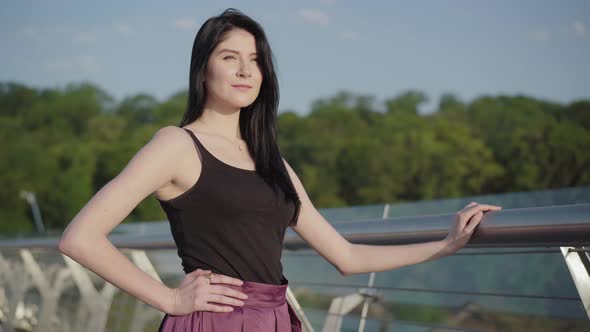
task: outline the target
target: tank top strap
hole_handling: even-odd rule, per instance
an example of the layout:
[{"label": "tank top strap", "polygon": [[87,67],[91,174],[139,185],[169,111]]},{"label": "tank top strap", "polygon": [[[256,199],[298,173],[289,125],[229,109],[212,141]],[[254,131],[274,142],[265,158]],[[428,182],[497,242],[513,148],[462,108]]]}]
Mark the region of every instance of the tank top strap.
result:
[{"label": "tank top strap", "polygon": [[210,157],[207,150],[201,143],[194,133],[190,130],[185,128],[181,128],[183,129],[187,132],[192,139],[196,149],[199,157],[201,161],[202,167],[204,169],[205,165],[210,163]]},{"label": "tank top strap", "polygon": [[257,174],[256,170],[252,170],[240,168],[226,163],[218,158],[214,155],[205,147],[191,130],[184,128],[182,128],[186,130],[193,140],[198,151],[200,156],[201,160],[205,167],[221,168],[228,169],[233,172],[239,172],[243,174],[253,175]]}]

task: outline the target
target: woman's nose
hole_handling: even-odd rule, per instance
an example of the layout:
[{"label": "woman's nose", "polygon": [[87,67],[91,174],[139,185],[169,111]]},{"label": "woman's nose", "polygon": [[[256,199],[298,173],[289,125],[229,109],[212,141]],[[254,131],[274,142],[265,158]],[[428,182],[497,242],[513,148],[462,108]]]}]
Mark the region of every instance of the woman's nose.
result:
[{"label": "woman's nose", "polygon": [[238,72],[238,76],[245,77],[249,77],[251,76],[251,72],[248,70],[241,68]]},{"label": "woman's nose", "polygon": [[251,70],[248,64],[241,63],[243,64],[241,65],[238,71],[238,76],[243,76],[247,77],[251,76]]},{"label": "woman's nose", "polygon": [[252,75],[248,72],[246,72],[242,70],[241,69],[238,73],[238,76],[245,77],[249,77]]}]

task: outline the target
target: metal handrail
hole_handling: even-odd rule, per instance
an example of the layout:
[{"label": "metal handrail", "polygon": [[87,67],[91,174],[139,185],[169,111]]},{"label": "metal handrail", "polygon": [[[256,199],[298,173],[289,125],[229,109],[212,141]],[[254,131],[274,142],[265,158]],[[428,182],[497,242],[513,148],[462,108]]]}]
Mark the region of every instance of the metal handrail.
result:
[{"label": "metal handrail", "polygon": [[[412,293],[444,294],[477,296],[486,297],[518,298],[522,298],[540,300],[554,300],[579,302],[581,301],[579,297],[558,296],[548,296],[529,294],[519,294],[511,293],[489,292],[466,291],[442,289],[422,288],[394,287],[377,285],[370,287],[371,288],[380,291],[413,292]],[[289,279],[289,284],[295,286],[313,286],[325,288],[352,289],[368,288],[366,284],[356,283],[334,283],[324,282],[302,281]]]},{"label": "metal handrail", "polygon": [[[511,209],[506,209],[486,213],[466,247],[476,248],[553,247],[590,245],[590,204],[580,204]],[[384,245],[403,244],[433,241],[442,239],[446,236],[456,214],[440,214],[411,217],[360,220],[355,222],[340,224],[333,224],[334,228],[349,241],[354,243]],[[124,234],[110,234],[109,238],[115,246],[122,248],[143,249],[172,249],[177,248],[170,233],[163,234],[142,234],[138,235]],[[0,248],[56,248],[60,237],[48,237],[46,238],[27,238],[0,240]],[[310,249],[309,245],[292,230],[288,229],[285,234],[284,247],[289,250]]]},{"label": "metal handrail", "polygon": [[[332,303],[346,303],[346,307],[370,302],[374,294],[365,292],[367,289],[377,291],[405,291],[485,296],[520,297],[569,301],[582,301],[585,308],[589,308],[588,268],[584,269],[584,265],[588,260],[587,248],[579,248],[590,245],[590,204],[567,205],[509,209],[486,213],[481,223],[476,229],[467,247],[474,248],[511,248],[514,253],[486,252],[464,254],[507,254],[534,253],[529,250],[517,251],[514,247],[559,247],[557,252],[564,256],[570,272],[580,295],[580,299],[569,297],[552,297],[522,294],[459,291],[435,289],[416,289],[392,287],[376,287],[369,281],[369,289],[365,285],[339,284],[321,284],[322,287],[352,287],[363,286],[357,293],[336,297]],[[370,219],[344,223],[332,223],[333,227],[344,237],[352,243],[380,245],[391,245],[435,241],[445,238],[456,214],[439,214],[408,217]],[[154,249],[175,249],[176,245],[169,232],[146,234],[137,233],[123,234],[115,232],[109,233],[109,238],[114,245],[121,248],[149,250]],[[59,236],[18,238],[0,240],[0,249],[11,248],[29,249],[33,248],[56,249],[59,241]],[[303,254],[312,248],[292,230],[287,228],[284,241],[284,249]],[[341,320],[347,313],[331,305],[328,313],[325,327],[339,326]],[[320,283],[292,281],[291,284],[316,285],[320,286]],[[364,329],[365,312],[364,310],[359,331]],[[364,299],[358,295],[368,296]],[[27,257],[34,257],[29,253]]]}]

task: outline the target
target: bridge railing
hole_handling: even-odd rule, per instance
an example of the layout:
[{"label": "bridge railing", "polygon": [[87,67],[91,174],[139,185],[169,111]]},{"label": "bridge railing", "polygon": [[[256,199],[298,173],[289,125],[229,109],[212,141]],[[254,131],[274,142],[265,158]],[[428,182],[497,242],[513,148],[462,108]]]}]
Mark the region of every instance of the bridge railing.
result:
[{"label": "bridge railing", "polygon": [[[586,315],[586,321],[576,324],[587,324],[590,316],[590,264],[588,249],[590,242],[590,203],[508,209],[487,214],[465,249],[443,259],[395,271],[343,277],[317,255],[291,229],[285,234],[284,273],[290,280],[289,300],[297,310],[307,330],[338,331],[345,327],[353,326],[360,331],[367,329],[386,329],[392,326],[412,325],[426,331],[455,330],[459,331],[478,330],[466,328],[466,317],[478,310],[478,304],[464,298],[530,299],[558,301],[573,304],[571,319],[580,319],[580,310]],[[142,331],[158,324],[163,314],[120,291],[57,250],[58,237],[32,237],[0,240],[0,321],[5,332],[15,329],[35,331]],[[336,230],[353,243],[381,245],[397,245],[438,240],[446,236],[453,214],[435,214],[407,217],[387,218],[387,204],[382,217],[334,224]],[[175,254],[175,244],[169,232],[114,232],[109,237],[137,266],[172,287],[183,276],[178,270],[180,263]],[[466,280],[473,279],[475,285],[485,271],[482,267],[471,271],[485,256],[497,258],[504,265],[522,259],[523,263],[504,271],[494,271],[510,282],[520,266],[534,278],[546,279],[551,286],[552,279],[560,278],[558,284],[546,290],[547,294],[530,294],[523,292],[489,292],[466,289],[441,289],[433,282],[454,271],[465,269]],[[452,298],[464,297],[462,304],[444,319],[422,322],[405,318],[395,301],[405,292],[417,298],[422,294],[437,294]],[[416,276],[429,276],[429,284],[414,287],[400,286],[390,278],[399,278],[404,271]],[[558,254],[566,270],[546,269],[539,265],[532,271],[527,271],[527,263],[534,263],[539,255],[549,264]],[[558,296],[553,288],[575,286],[576,295]],[[438,315],[442,311],[433,307],[424,315]],[[431,271],[419,270],[431,266]],[[441,275],[433,277],[432,271]]]}]

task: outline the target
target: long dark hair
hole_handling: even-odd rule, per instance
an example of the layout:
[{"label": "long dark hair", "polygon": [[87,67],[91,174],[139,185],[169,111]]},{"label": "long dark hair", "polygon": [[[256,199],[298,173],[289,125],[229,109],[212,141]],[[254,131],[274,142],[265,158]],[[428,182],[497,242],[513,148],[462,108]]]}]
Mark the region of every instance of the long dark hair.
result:
[{"label": "long dark hair", "polygon": [[254,36],[256,43],[256,50],[262,75],[262,82],[259,94],[254,102],[240,111],[239,125],[242,138],[246,141],[250,152],[255,162],[256,171],[272,188],[276,195],[280,189],[285,195],[285,202],[291,201],[295,207],[295,211],[289,225],[296,225],[301,207],[301,202],[282,159],[277,142],[277,112],[279,101],[279,87],[273,64],[274,58],[263,29],[257,22],[236,9],[228,8],[220,15],[209,18],[200,28],[193,43],[190,67],[188,99],[187,107],[179,127],[182,127],[198,119],[202,114],[207,95],[206,87],[204,84],[206,67],[211,53],[227,32],[237,28],[246,30]]}]

